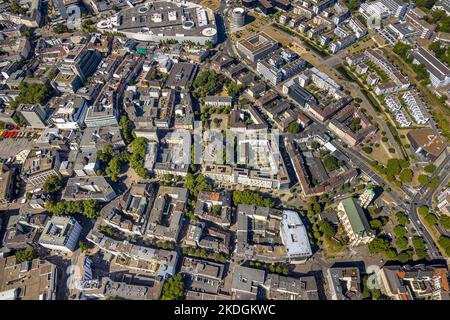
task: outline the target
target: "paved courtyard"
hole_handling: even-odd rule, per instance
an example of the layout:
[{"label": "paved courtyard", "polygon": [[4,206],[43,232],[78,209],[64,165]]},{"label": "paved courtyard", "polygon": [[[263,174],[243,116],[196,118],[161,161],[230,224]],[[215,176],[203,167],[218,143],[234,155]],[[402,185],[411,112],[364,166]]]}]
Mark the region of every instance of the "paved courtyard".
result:
[{"label": "paved courtyard", "polygon": [[29,141],[28,139],[18,138],[14,139],[8,138],[4,138],[4,139],[0,141],[0,158],[8,158],[12,155],[16,155],[20,152],[27,149],[30,149],[33,144],[33,141]]}]

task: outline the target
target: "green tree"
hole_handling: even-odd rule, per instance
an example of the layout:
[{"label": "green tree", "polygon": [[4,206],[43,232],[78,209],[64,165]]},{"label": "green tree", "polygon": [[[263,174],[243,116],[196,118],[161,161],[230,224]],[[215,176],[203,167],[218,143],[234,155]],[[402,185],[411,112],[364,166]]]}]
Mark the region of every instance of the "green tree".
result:
[{"label": "green tree", "polygon": [[448,216],[441,216],[439,220],[443,228],[447,230],[450,230],[450,217]]},{"label": "green tree", "polygon": [[428,186],[429,180],[428,176],[422,174],[418,176],[418,180],[421,185]]},{"label": "green tree", "polygon": [[117,229],[113,227],[109,226],[99,226],[98,229],[98,231],[110,237],[114,238],[118,238],[120,235],[120,231]]},{"label": "green tree", "polygon": [[395,244],[398,250],[402,251],[407,249],[408,245],[408,238],[401,236],[402,237],[398,237],[395,241]]},{"label": "green tree", "polygon": [[204,70],[197,76],[192,85],[193,87],[198,93],[200,97],[204,97],[209,95],[213,95],[221,91],[226,80],[223,75],[219,74],[212,70]]},{"label": "green tree", "polygon": [[238,84],[234,82],[230,82],[227,86],[227,91],[228,95],[234,99],[237,99],[241,93],[242,93],[246,86]]},{"label": "green tree", "polygon": [[17,2],[11,2],[10,7],[11,11],[17,14],[24,15],[22,14],[26,14],[27,10],[27,9],[23,7]]},{"label": "green tree", "polygon": [[65,23],[60,23],[58,24],[57,24],[53,26],[53,30],[54,32],[59,34],[69,32],[69,30]]},{"label": "green tree", "polygon": [[408,160],[404,159],[399,159],[399,164],[403,170],[404,169],[409,168],[410,164]]},{"label": "green tree", "polygon": [[376,238],[368,244],[368,248],[370,253],[374,254],[378,253],[382,253],[386,252],[389,248],[390,244],[389,240],[388,240],[384,238],[378,237]]},{"label": "green tree", "polygon": [[236,207],[239,204],[250,204],[258,206],[270,207],[274,207],[275,205],[275,201],[269,196],[260,194],[260,193],[253,191],[241,191],[237,190],[233,192],[233,202]]},{"label": "green tree", "polygon": [[381,221],[377,219],[373,219],[375,220],[371,220],[370,223],[371,228],[377,230],[381,229],[382,225]]},{"label": "green tree", "polygon": [[379,217],[379,218],[371,220],[370,223],[371,228],[375,229],[376,230],[380,231],[382,227],[386,224],[389,219],[386,217]]},{"label": "green tree", "polygon": [[424,249],[415,249],[415,252],[418,259],[423,259],[427,257],[427,251]]},{"label": "green tree", "polygon": [[130,144],[134,138],[132,132],[133,134],[133,127],[132,123],[128,118],[128,116],[124,115],[120,116],[119,125],[121,129],[122,136],[126,144]]},{"label": "green tree", "polygon": [[397,257],[397,260],[401,263],[406,263],[411,260],[411,256],[406,252],[404,252],[400,253]]},{"label": "green tree", "polygon": [[425,84],[428,84],[429,82],[429,75],[426,68],[423,64],[413,64],[411,65],[412,69],[416,72],[416,79],[420,81],[421,80],[425,80]]},{"label": "green tree", "polygon": [[301,130],[301,129],[300,125],[296,122],[292,122],[288,127],[287,131],[292,134],[296,134],[300,132]]},{"label": "green tree", "polygon": [[394,176],[400,174],[401,170],[401,168],[400,163],[398,159],[389,159],[387,163],[387,168],[386,166],[387,172],[387,174],[390,175]]},{"label": "green tree", "polygon": [[399,224],[403,226],[406,226],[409,222],[407,215],[404,212],[400,211],[396,213],[396,217]]},{"label": "green tree", "polygon": [[310,145],[311,149],[316,150],[318,150],[320,148],[320,144],[318,142],[314,141],[312,141]]},{"label": "green tree", "polygon": [[412,243],[414,248],[417,250],[422,249],[422,250],[425,249],[425,242],[422,237],[418,236],[414,236],[412,239]]},{"label": "green tree", "polygon": [[84,252],[88,250],[89,248],[86,242],[85,242],[81,240],[80,240],[78,244],[81,251],[82,252]]},{"label": "green tree", "polygon": [[407,169],[403,169],[400,174],[400,181],[403,183],[408,183],[412,182],[413,176],[414,174],[412,170],[408,168]]},{"label": "green tree", "polygon": [[184,187],[189,190],[189,191],[192,195],[197,196],[200,191],[211,191],[212,189],[211,184],[203,174],[199,174],[195,177],[192,173],[188,173],[185,178]]},{"label": "green tree", "polygon": [[131,145],[130,166],[135,170],[136,174],[142,178],[147,178],[148,176],[148,172],[146,168],[144,168],[144,162],[147,145],[144,138],[140,137],[135,139],[131,142]]},{"label": "green tree", "polygon": [[222,207],[219,205],[215,205],[213,206],[212,207],[212,213],[217,216],[218,215],[220,215],[222,210]]},{"label": "green tree", "polygon": [[319,203],[314,203],[312,206],[312,208],[315,213],[316,214],[320,213],[322,210],[322,205]]},{"label": "green tree", "polygon": [[62,186],[62,177],[58,175],[50,175],[46,180],[43,186],[43,189],[47,192],[51,194],[54,194],[61,190]]},{"label": "green tree", "polygon": [[171,174],[165,174],[163,177],[164,180],[168,182],[170,181],[175,177]]},{"label": "green tree", "polygon": [[440,245],[444,250],[447,256],[450,257],[450,237],[446,237],[448,236],[441,235],[438,241]]},{"label": "green tree", "polygon": [[424,167],[424,171],[428,173],[434,173],[436,169],[436,166],[432,164],[430,164]]},{"label": "green tree", "polygon": [[325,220],[320,220],[318,223],[320,231],[322,232],[325,237],[330,238],[335,236],[336,232],[336,230],[334,226],[329,222]]},{"label": "green tree", "polygon": [[47,74],[47,78],[50,80],[52,80],[57,76],[58,72],[55,70],[50,70]]},{"label": "green tree", "polygon": [[419,207],[418,210],[419,214],[423,215],[427,215],[429,213],[429,209],[428,206],[424,205],[423,205]]},{"label": "green tree", "polygon": [[25,249],[24,249],[17,251],[15,255],[16,259],[16,262],[21,263],[27,261],[31,261],[39,257],[38,252],[36,249],[32,248],[27,248]]},{"label": "green tree", "polygon": [[395,249],[391,248],[390,248],[384,252],[385,257],[389,260],[393,260],[397,257],[397,253]]},{"label": "green tree", "polygon": [[440,177],[438,176],[435,177],[430,180],[429,179],[428,188],[433,189],[434,189],[438,186],[440,181]]},{"label": "green tree", "polygon": [[98,150],[97,153],[97,158],[101,161],[105,163],[108,163],[114,155],[115,153],[113,147],[109,144],[103,146],[102,150]]},{"label": "green tree", "polygon": [[424,217],[428,224],[432,225],[436,225],[438,223],[438,219],[435,215],[430,213],[430,214],[425,215],[425,217]]},{"label": "green tree", "polygon": [[417,6],[418,7],[420,8],[431,9],[436,2],[436,0],[416,0],[414,1]]},{"label": "green tree", "polygon": [[400,41],[398,41],[394,46],[395,47],[393,49],[395,53],[404,59],[407,63],[411,63],[413,59],[412,58],[409,54],[410,49],[413,47]]},{"label": "green tree", "polygon": [[183,278],[181,274],[177,274],[174,276],[169,278],[164,284],[162,292],[161,300],[176,300],[183,296],[184,292],[184,282]]},{"label": "green tree", "polygon": [[418,236],[414,236],[412,239],[412,243],[414,247],[414,248],[419,249],[424,249],[425,247],[425,242],[422,237]]},{"label": "green tree", "polygon": [[22,82],[19,86],[19,94],[14,101],[10,103],[10,109],[16,109],[19,104],[44,104],[52,94],[53,91],[51,87],[45,84],[34,83],[30,83]]},{"label": "green tree", "polygon": [[45,205],[46,209],[51,213],[55,215],[60,215],[65,214],[69,215],[78,213],[84,215],[89,218],[95,218],[99,215],[98,201],[94,199],[88,199],[90,200],[70,201],[58,201],[60,202],[47,201]]},{"label": "green tree", "polygon": [[323,162],[324,165],[327,170],[327,171],[331,172],[336,170],[338,167],[338,159],[335,157],[331,155],[328,155],[324,157]]},{"label": "green tree", "polygon": [[106,170],[106,173],[110,176],[112,181],[115,182],[116,182],[119,180],[119,176],[121,172],[121,163],[119,155],[114,155],[110,161],[109,160],[109,164]]},{"label": "green tree", "polygon": [[393,231],[396,236],[399,237],[405,236],[407,234],[407,230],[402,226],[400,225],[398,225],[394,227]]},{"label": "green tree", "polygon": [[[435,41],[429,45],[429,49],[434,52],[435,56],[440,60],[445,63],[450,64],[450,50],[447,48],[449,47],[441,46],[441,43],[439,41]],[[446,99],[443,99],[442,102],[445,103]]]},{"label": "green tree", "polygon": [[93,219],[91,218],[96,218],[99,214],[98,203],[97,201],[93,199],[91,199],[83,201],[83,214],[87,217]]},{"label": "green tree", "polygon": [[361,123],[361,119],[357,117],[355,117],[351,122],[349,125],[349,127],[352,131],[356,133],[357,132],[362,128]]},{"label": "green tree", "polygon": [[347,0],[346,3],[346,4],[348,8],[351,12],[354,12],[358,10],[360,6],[360,1],[358,0]]}]

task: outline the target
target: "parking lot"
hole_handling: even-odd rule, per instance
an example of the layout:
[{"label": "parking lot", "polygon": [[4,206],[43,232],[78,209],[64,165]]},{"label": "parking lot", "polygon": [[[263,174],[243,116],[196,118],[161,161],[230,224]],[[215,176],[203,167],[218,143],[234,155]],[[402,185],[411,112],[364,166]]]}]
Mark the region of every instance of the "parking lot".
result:
[{"label": "parking lot", "polygon": [[30,141],[26,138],[3,138],[0,142],[0,158],[8,158],[12,156],[16,156],[17,154],[23,150],[31,148],[34,142],[32,140]]}]

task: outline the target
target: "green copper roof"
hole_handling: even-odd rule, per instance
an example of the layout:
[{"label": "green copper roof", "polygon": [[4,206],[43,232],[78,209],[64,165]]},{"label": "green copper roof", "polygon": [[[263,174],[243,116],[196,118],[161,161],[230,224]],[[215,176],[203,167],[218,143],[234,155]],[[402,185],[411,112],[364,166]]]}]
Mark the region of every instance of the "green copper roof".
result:
[{"label": "green copper roof", "polygon": [[362,236],[371,235],[371,230],[369,224],[361,207],[358,202],[356,198],[348,198],[341,201],[343,205],[349,220],[354,233]]}]

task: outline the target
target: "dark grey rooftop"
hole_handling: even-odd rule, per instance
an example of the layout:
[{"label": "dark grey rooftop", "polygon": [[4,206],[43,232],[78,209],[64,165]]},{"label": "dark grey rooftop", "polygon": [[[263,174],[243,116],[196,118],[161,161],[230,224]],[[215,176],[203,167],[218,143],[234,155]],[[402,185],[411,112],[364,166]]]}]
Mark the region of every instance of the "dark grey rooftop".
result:
[{"label": "dark grey rooftop", "polygon": [[420,47],[419,47],[413,51],[413,55],[415,59],[425,66],[428,71],[440,80],[444,80],[450,76],[450,69],[437,59],[436,57],[426,50]]},{"label": "dark grey rooftop", "polygon": [[183,88],[192,83],[198,70],[198,66],[194,64],[188,63],[176,63],[171,70],[168,78],[166,84],[167,87],[172,88],[178,87]]},{"label": "dark grey rooftop", "polygon": [[232,281],[232,289],[236,295],[243,294],[240,298],[247,299],[254,299],[258,298],[260,290],[260,286],[264,284],[265,276],[265,271],[263,270],[255,269],[242,266],[235,266],[232,272],[233,276]]}]

